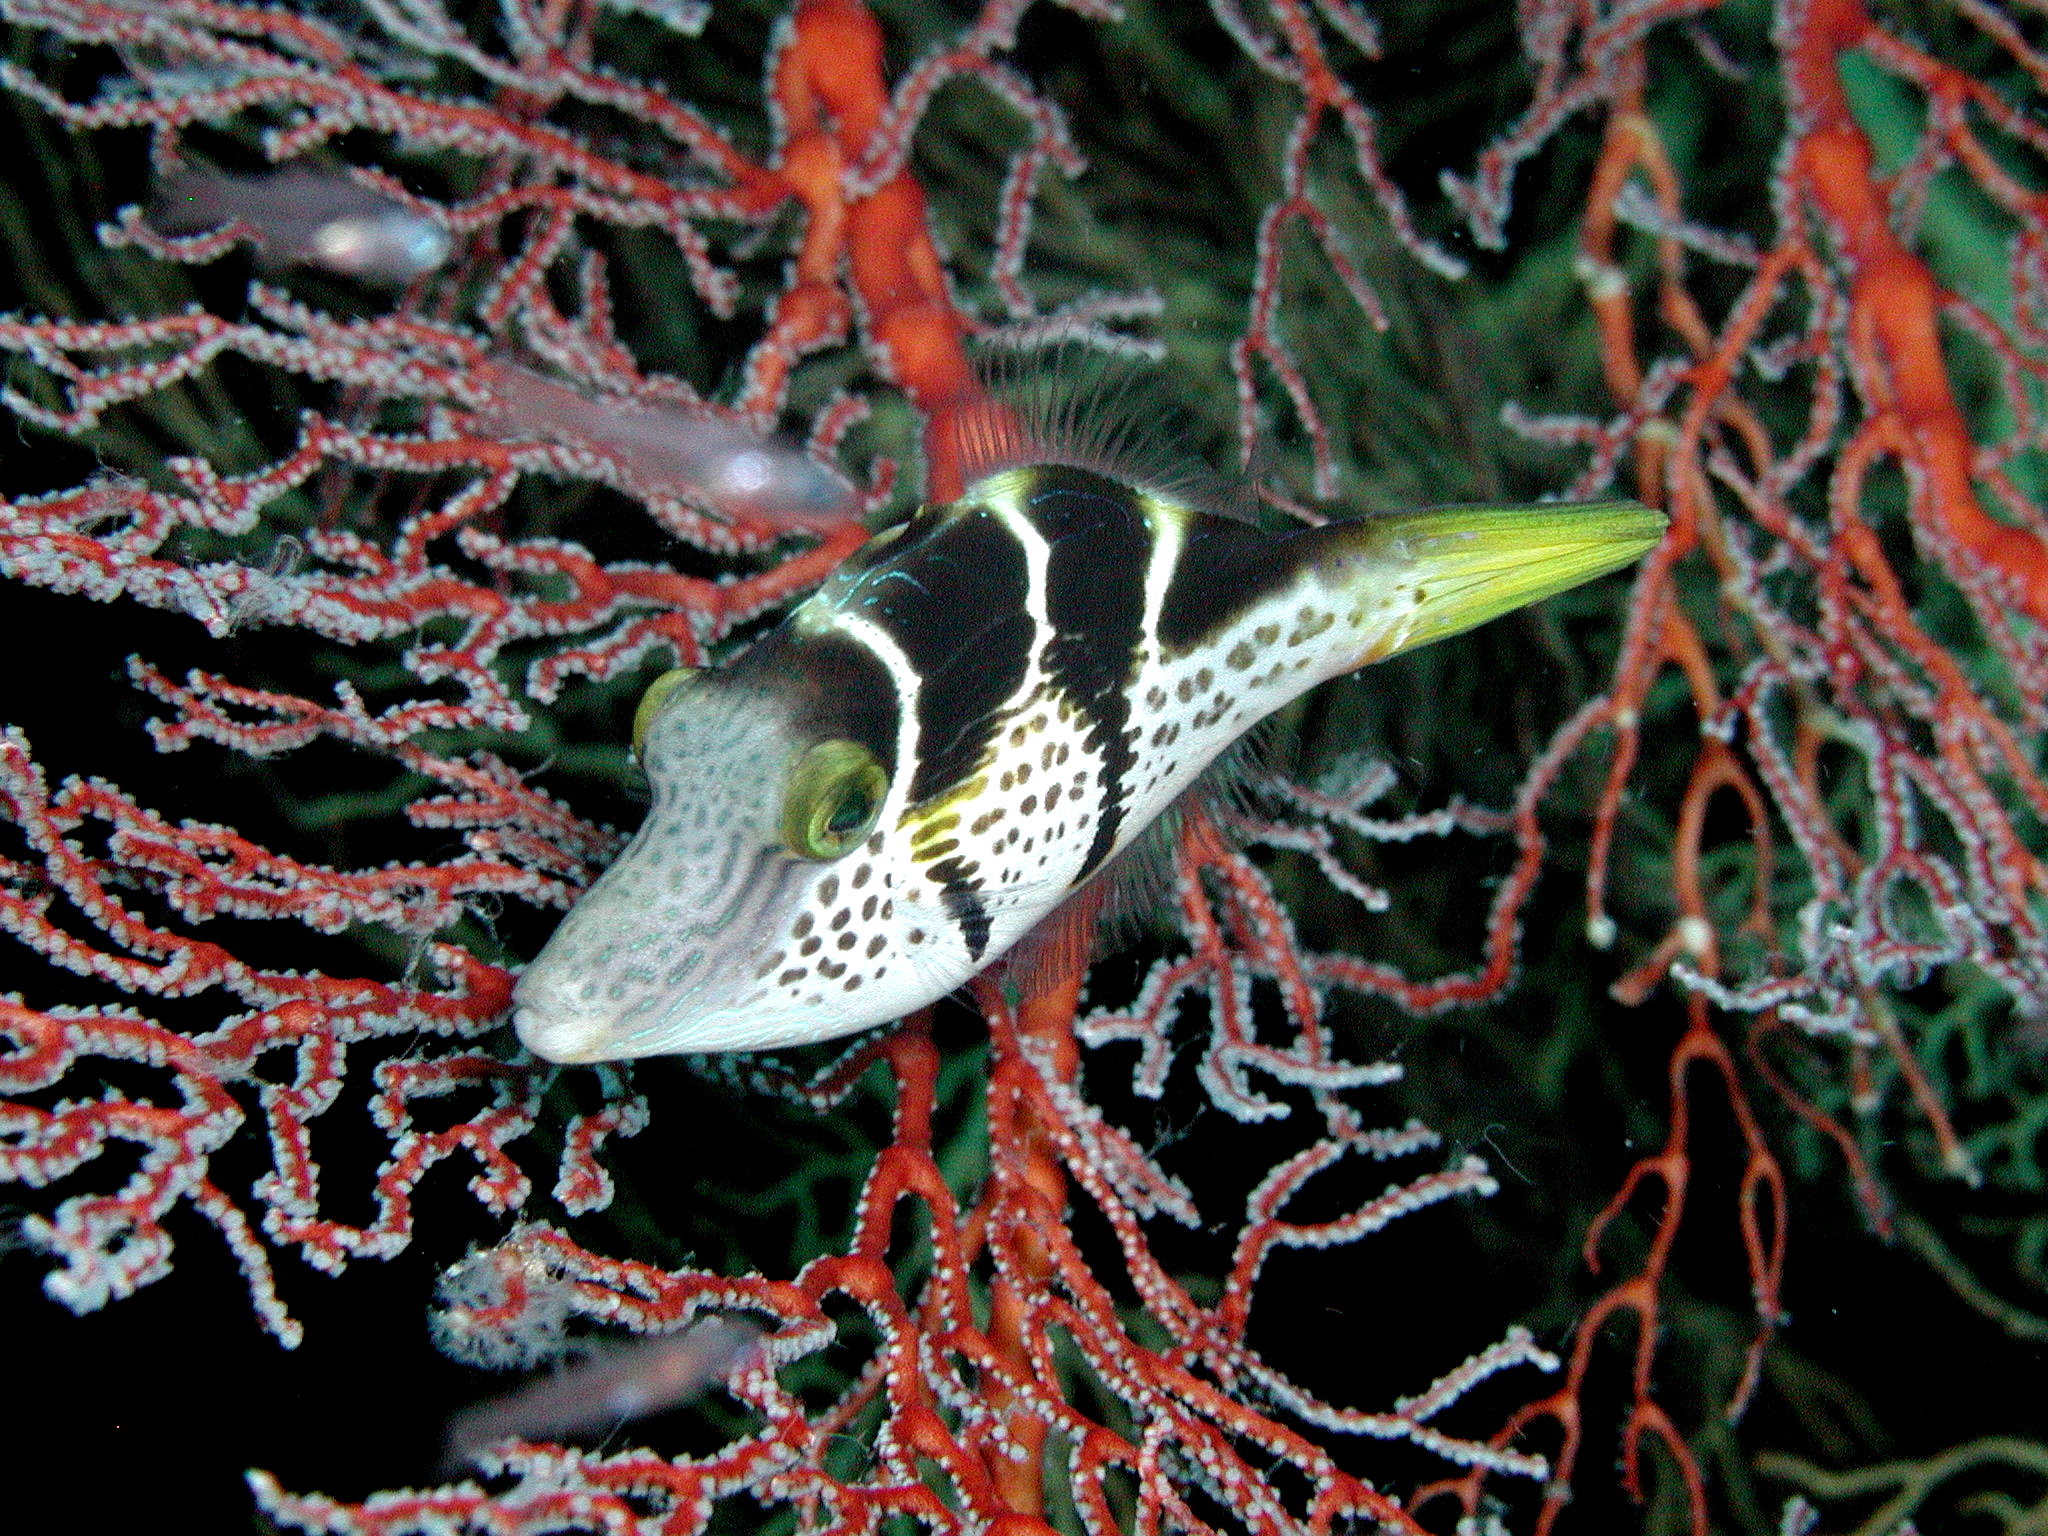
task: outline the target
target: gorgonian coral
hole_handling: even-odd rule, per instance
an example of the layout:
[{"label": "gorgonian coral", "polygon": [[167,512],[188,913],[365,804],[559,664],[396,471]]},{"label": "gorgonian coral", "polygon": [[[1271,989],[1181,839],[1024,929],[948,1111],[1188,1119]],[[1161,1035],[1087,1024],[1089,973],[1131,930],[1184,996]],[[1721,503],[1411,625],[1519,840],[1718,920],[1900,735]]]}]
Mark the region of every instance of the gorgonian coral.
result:
[{"label": "gorgonian coral", "polygon": [[[271,1332],[292,1344],[319,1293],[274,1273],[281,1252],[326,1270],[422,1248],[447,1266],[436,1329],[461,1359],[531,1365],[594,1330],[677,1331],[708,1312],[743,1314],[763,1332],[687,1449],[501,1445],[474,1479],[352,1503],[256,1484],[274,1518],[322,1530],[789,1529],[1324,1529],[1558,1517],[1605,1481],[1588,1437],[1619,1415],[1625,1484],[1678,1526],[1767,1521],[1732,1424],[1778,1387],[1795,1192],[1849,1179],[1871,1230],[1899,1235],[1962,1300],[2023,1339],[2039,1319],[2007,1298],[2041,1279],[2039,1070],[2023,1047],[2048,1005],[2043,852],[2048,530],[2038,509],[2043,330],[2039,15],[1976,3],[1911,21],[1850,4],[1531,4],[1373,18],[1340,0],[1158,16],[994,2],[958,25],[815,0],[768,19],[677,4],[267,6],[10,0],[6,86],[90,202],[20,226],[5,400],[38,452],[9,466],[0,560],[38,625],[83,612],[51,655],[143,649],[83,712],[23,704],[0,755],[0,913],[29,961],[0,1010],[0,1154],[53,1298],[86,1311],[162,1277],[186,1212],[224,1237]],[[982,1022],[918,1017],[823,1063],[727,1062],[721,1093],[781,1094],[850,1147],[792,1178],[796,1250],[693,1265],[672,1243],[713,1229],[612,1168],[662,1127],[627,1071],[559,1074],[519,1056],[502,1021],[512,973],[633,817],[622,720],[653,669],[729,652],[918,490],[952,486],[948,423],[978,392],[966,347],[1079,339],[1168,356],[1166,393],[1240,447],[1274,507],[1496,494],[1498,477],[1656,501],[1674,527],[1631,591],[1301,711],[1243,806],[1187,822],[1161,920],[1130,959],[975,996]],[[1500,1121],[1558,1114],[1561,1058],[1615,1062],[1588,998],[1610,990],[1632,1035],[1655,1030],[1656,1150],[1621,1166],[1540,1158],[1553,1209],[1488,1240],[1514,1297],[1397,1293],[1379,1248],[1496,1181],[1471,1144]],[[152,193],[201,167],[247,188],[273,164],[305,169],[427,236],[417,268],[352,268],[279,222],[280,184],[217,227],[168,218]],[[636,427],[670,419],[807,458],[853,502],[798,521],[723,494]],[[1780,1456],[1769,1473],[1823,1501],[2035,1465],[2011,1437],[1846,1479]],[[1412,1093],[1455,1119],[1451,1146],[1392,1106],[1394,1013],[1435,1039],[1487,1037],[1506,1084],[1456,1076],[1419,1044]],[[1700,1316],[1681,1239],[1736,1255],[1733,1364],[1686,1341]],[[1375,1403],[1332,1390],[1298,1340],[1405,1361],[1413,1332],[1434,1363]],[[475,1212],[424,1216],[445,1160],[470,1166]],[[347,1115],[368,1198],[314,1156]],[[1626,1067],[1590,1069],[1618,1086],[1601,1134],[1643,1127]],[[1604,1328],[1632,1322],[1620,1387],[1600,1385]],[[1418,792],[1356,754],[1362,744],[1430,767]],[[1526,1282],[1580,1243],[1597,1285],[1573,1300],[1570,1269]],[[1977,1505],[2017,1529],[2035,1492],[1998,1488]],[[1971,1184],[1971,1227],[1925,1197]],[[1702,1219],[1702,1174],[1734,1217]],[[1544,906],[1581,888],[1583,922]]]}]

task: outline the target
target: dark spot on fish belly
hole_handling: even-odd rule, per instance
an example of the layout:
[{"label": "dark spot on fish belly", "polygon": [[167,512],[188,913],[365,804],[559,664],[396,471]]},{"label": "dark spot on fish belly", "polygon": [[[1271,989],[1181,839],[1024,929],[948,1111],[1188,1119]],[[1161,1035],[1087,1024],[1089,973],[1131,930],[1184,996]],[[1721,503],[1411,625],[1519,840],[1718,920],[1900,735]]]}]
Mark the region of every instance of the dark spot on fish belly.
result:
[{"label": "dark spot on fish belly", "polygon": [[[930,877],[941,884],[941,901],[949,916],[961,930],[970,960],[979,961],[988,947],[991,926],[986,907],[979,894],[980,882],[974,878],[979,868],[973,862],[956,856],[934,864],[928,872]],[[914,929],[910,940],[917,943],[923,935]]]},{"label": "dark spot on fish belly", "polygon": [[1333,626],[1337,617],[1332,613],[1325,611],[1319,612],[1311,607],[1303,607],[1299,612],[1295,626],[1286,637],[1286,644],[1291,647],[1299,646],[1319,636]]}]

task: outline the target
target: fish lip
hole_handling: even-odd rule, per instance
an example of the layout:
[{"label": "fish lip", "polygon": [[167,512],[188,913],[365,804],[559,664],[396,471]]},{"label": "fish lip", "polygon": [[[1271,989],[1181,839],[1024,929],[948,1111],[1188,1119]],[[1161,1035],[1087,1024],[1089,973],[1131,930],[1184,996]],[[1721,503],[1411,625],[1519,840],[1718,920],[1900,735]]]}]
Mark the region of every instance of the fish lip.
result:
[{"label": "fish lip", "polygon": [[590,1065],[662,1054],[682,1054],[702,1049],[719,1050],[721,1045],[699,1046],[692,1041],[707,1036],[720,1037],[735,1009],[723,1006],[699,1011],[686,1028],[678,1030],[672,1020],[688,998],[649,997],[617,1013],[580,1012],[574,1008],[551,1012],[544,1004],[518,1003],[516,989],[512,1025],[525,1047],[543,1059],[563,1065]]},{"label": "fish lip", "polygon": [[[644,1003],[613,1015],[572,1009],[550,1010],[545,1005],[518,1002],[516,990],[512,1021],[515,1031],[526,1048],[542,1059],[564,1065],[591,1065],[630,1057],[637,1054],[632,1045],[661,1027],[661,1012]],[[657,1013],[654,1021],[635,1028],[628,1026],[651,1011]]]},{"label": "fish lip", "polygon": [[543,1060],[562,1065],[590,1064],[604,1059],[603,1054],[593,1054],[592,1048],[602,1037],[602,1030],[578,1029],[572,1022],[566,1029],[560,1017],[550,1018],[530,1004],[514,1007],[512,1018],[513,1028],[522,1045],[533,1054]]},{"label": "fish lip", "polygon": [[[694,1020],[687,1030],[679,1032],[670,1027],[667,1013],[646,1007],[611,1021],[547,1019],[531,1006],[514,1008],[512,1023],[521,1041],[535,1056],[559,1065],[592,1065],[662,1054],[683,1054],[730,1049],[726,1041],[733,1037],[728,1009],[717,1010]],[[645,1013],[655,1016],[633,1028],[621,1027]]]}]

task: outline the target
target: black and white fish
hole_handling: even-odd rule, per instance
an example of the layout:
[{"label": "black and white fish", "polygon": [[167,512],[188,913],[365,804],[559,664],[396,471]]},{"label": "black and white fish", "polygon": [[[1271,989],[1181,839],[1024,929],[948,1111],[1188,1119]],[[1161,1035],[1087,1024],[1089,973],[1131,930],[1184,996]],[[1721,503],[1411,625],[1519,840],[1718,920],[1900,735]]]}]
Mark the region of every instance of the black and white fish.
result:
[{"label": "black and white fish", "polygon": [[1201,498],[1130,470],[1066,412],[1021,425],[997,407],[963,438],[966,492],[869,541],[777,629],[725,666],[661,677],[638,708],[633,743],[653,788],[653,807],[630,845],[571,911],[515,988],[517,1032],[537,1054],[562,1063],[811,1043],[890,1021],[951,993],[1078,902],[1257,723],[1321,681],[1467,628],[1630,563],[1656,544],[1665,519],[1634,502],[1443,508],[1274,532],[1197,504]]}]

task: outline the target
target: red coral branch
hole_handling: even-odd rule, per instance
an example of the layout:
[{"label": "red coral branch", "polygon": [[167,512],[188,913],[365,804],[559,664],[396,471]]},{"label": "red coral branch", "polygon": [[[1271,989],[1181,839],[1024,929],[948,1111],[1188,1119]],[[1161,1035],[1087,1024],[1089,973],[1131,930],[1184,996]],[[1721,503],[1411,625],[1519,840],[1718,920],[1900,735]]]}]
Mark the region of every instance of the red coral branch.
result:
[{"label": "red coral branch", "polygon": [[[538,1219],[529,1144],[557,1136],[552,1198],[574,1217],[611,1199],[602,1146],[648,1122],[623,1072],[551,1125],[550,1073],[514,1055],[499,1029],[511,978],[469,946],[498,901],[564,907],[618,841],[513,767],[506,736],[548,743],[573,706],[649,665],[700,663],[821,579],[863,539],[895,466],[848,470],[856,423],[893,390],[916,412],[926,493],[960,490],[959,419],[979,402],[967,341],[1075,335],[1129,348],[1106,324],[1159,310],[1149,290],[1039,308],[1031,262],[1040,178],[1086,169],[1065,114],[1011,59],[1028,4],[997,0],[893,74],[881,26],[858,0],[800,0],[773,35],[755,139],[602,60],[618,18],[593,3],[507,3],[488,39],[430,2],[370,7],[360,32],[313,12],[203,0],[5,0],[9,18],[128,72],[86,101],[13,61],[0,81],[80,134],[141,127],[163,172],[223,124],[280,162],[351,154],[345,181],[433,230],[454,253],[373,314],[333,315],[273,270],[228,312],[0,317],[8,409],[37,428],[88,439],[156,410],[171,422],[237,375],[303,407],[283,447],[231,457],[221,443],[0,506],[0,572],[46,591],[185,614],[215,640],[259,630],[336,657],[331,687],[280,683],[252,648],[181,676],[134,658],[158,748],[271,756],[343,751],[404,787],[383,865],[355,868],[160,810],[98,778],[51,783],[17,732],[0,742],[0,922],[41,964],[33,995],[0,999],[0,1178],[59,1193],[26,1230],[55,1260],[46,1288],[83,1311],[161,1276],[181,1206],[222,1234],[272,1332],[296,1341],[269,1255],[289,1247],[328,1271],[414,1242],[420,1182],[453,1160],[490,1216],[527,1223],[447,1273],[440,1335],[462,1359],[527,1366],[561,1354],[575,1329],[679,1330],[711,1310],[753,1313],[766,1335],[729,1384],[745,1426],[700,1458],[501,1444],[476,1482],[350,1504],[256,1483],[274,1518],[335,1533],[704,1526],[724,1504],[849,1534],[895,1517],[930,1531],[1165,1530],[1413,1529],[1438,1494],[1475,1521],[1493,1490],[1536,1487],[1538,1530],[1558,1522],[1599,1428],[1587,1386],[1609,1320],[1633,1324],[1619,1442],[1630,1494],[1668,1465],[1696,1532],[1714,1517],[1693,1425],[1657,1369],[1682,1229],[1699,1218],[1700,1108],[1725,1103],[1738,1133],[1734,1223],[1757,1327],[1728,1418],[1748,1403],[1782,1306],[1790,1218],[1773,1101],[1840,1150],[1870,1221],[1887,1221],[1886,1170],[1868,1130],[1887,1113],[1920,1127],[1950,1174],[1977,1172],[1906,995],[1964,972],[2031,1017],[2048,1010],[2045,728],[2048,527],[2026,491],[2048,368],[2048,203],[2008,163],[2048,144],[2025,110],[1846,0],[1786,4],[1774,35],[1783,150],[1751,228],[1709,228],[1659,130],[1650,39],[1686,25],[1707,69],[1727,69],[1708,0],[1518,8],[1534,88],[1521,116],[1446,191],[1483,247],[1505,244],[1514,179],[1577,121],[1599,126],[1577,254],[1613,414],[1507,420],[1578,458],[1585,495],[1626,476],[1673,521],[1633,586],[1607,691],[1572,708],[1502,807],[1376,815],[1388,774],[1314,788],[1267,780],[1248,805],[1180,827],[1172,944],[1123,1000],[1081,1002],[1083,977],[986,976],[985,1174],[963,1180],[935,1140],[941,1065],[925,1020],[907,1022],[803,1084],[754,1063],[733,1072],[825,1110],[879,1085],[894,1110],[845,1243],[784,1281],[614,1259]],[[1383,1411],[1323,1400],[1258,1349],[1262,1280],[1280,1254],[1365,1244],[1409,1214],[1494,1188],[1487,1170],[1416,1123],[1375,1128],[1362,1100],[1400,1071],[1355,1055],[1329,1001],[1344,992],[1425,1014],[1503,997],[1581,755],[1612,741],[1592,804],[1585,932],[1624,956],[1613,998],[1672,1018],[1661,1146],[1634,1164],[1583,1236],[1591,1296],[1561,1361],[1516,1328]],[[1339,164],[1410,255],[1444,276],[1461,270],[1389,170],[1355,69],[1382,49],[1371,20],[1342,0],[1211,1],[1210,16],[1282,103],[1270,198],[1245,241],[1246,319],[1231,351],[1242,443],[1258,434],[1263,372],[1302,424],[1319,493],[1336,483],[1324,383],[1297,359],[1281,300],[1295,230],[1355,319],[1385,321],[1320,177]],[[1392,905],[1347,848],[1500,836],[1514,849],[1466,960],[1442,972],[1305,946],[1280,892],[1311,872],[1366,914]],[[940,91],[960,83],[998,104],[989,246],[971,269],[934,238],[916,151]],[[760,443],[800,417],[788,464],[862,491],[812,519],[719,493],[616,423],[700,423]],[[679,302],[750,331],[727,394],[646,368],[619,327],[615,265],[651,240]],[[2009,304],[1951,290],[1918,248],[1929,188],[1953,172],[2011,218]],[[1138,1099],[1199,1101],[1209,1159],[1260,1158],[1238,1211],[1092,1101],[1088,1076],[1127,1068]],[[254,210],[210,232],[169,234],[141,207],[112,211],[103,238],[127,260],[198,264],[278,252]],[[343,1221],[312,1148],[354,1065],[381,1150],[365,1219]],[[1927,108],[1914,152],[1882,174],[1840,70],[1856,54]],[[829,1394],[789,1385],[851,1307],[880,1342]],[[1454,1428],[1480,1386],[1520,1365],[1562,1374],[1502,1425]],[[2011,431],[1993,441],[1962,397],[1943,324],[1984,351]],[[1361,1472],[1371,1440],[1434,1456],[1451,1473],[1406,1499]],[[1964,13],[2025,77],[2048,80],[2024,30],[1975,0]],[[311,945],[317,965],[257,964],[249,926]],[[245,1196],[217,1171],[237,1137],[268,1146]],[[1168,1258],[1215,1234],[1213,1293]],[[763,248],[788,258],[765,294],[751,274]],[[558,515],[559,487],[604,487],[574,515]],[[1638,798],[1669,813],[1654,835],[1623,809]],[[872,1453],[853,1471],[831,1443],[851,1434]],[[1716,305],[1698,263],[1733,273]]]},{"label": "red coral branch", "polygon": [[[353,167],[350,180],[457,240],[461,262],[417,281],[390,315],[337,319],[268,279],[235,319],[200,310],[111,320],[0,317],[0,346],[22,359],[4,400],[39,427],[81,435],[237,363],[336,403],[304,414],[281,455],[230,471],[195,453],[148,482],[112,478],[4,508],[0,561],[17,581],[188,614],[216,638],[256,628],[304,632],[403,678],[395,699],[343,678],[325,699],[213,669],[177,677],[136,658],[131,677],[164,708],[155,744],[279,758],[326,741],[429,783],[405,808],[412,831],[460,830],[467,851],[355,870],[316,864],[223,827],[172,821],[98,781],[47,788],[24,743],[8,738],[5,808],[22,846],[0,881],[0,919],[41,958],[120,989],[238,1009],[196,1034],[127,1010],[6,1008],[4,1176],[32,1185],[84,1173],[112,1138],[144,1148],[143,1169],[114,1191],[74,1195],[29,1230],[62,1261],[50,1291],[82,1309],[146,1284],[168,1264],[167,1216],[189,1202],[222,1231],[273,1331],[297,1341],[270,1272],[269,1247],[294,1247],[320,1270],[397,1253],[418,1237],[415,1192],[442,1161],[475,1159],[469,1192],[494,1216],[531,1215],[535,1184],[515,1154],[541,1124],[552,1075],[475,1038],[498,1028],[510,978],[448,937],[500,898],[563,906],[616,842],[467,739],[526,730],[578,677],[602,685],[665,651],[688,664],[824,576],[865,534],[849,517],[792,538],[795,521],[719,500],[606,419],[768,431],[786,411],[806,360],[855,336],[921,418],[927,492],[959,491],[958,416],[979,399],[964,342],[989,326],[964,305],[930,231],[910,148],[943,84],[970,80],[1016,114],[1026,135],[1003,180],[991,277],[1013,340],[1061,330],[1121,345],[1102,322],[1152,310],[1151,298],[1090,295],[1046,317],[1024,283],[1037,175],[1084,169],[1060,112],[1006,62],[1025,5],[992,0],[970,26],[889,83],[880,28],[858,0],[803,0],[777,32],[767,74],[770,152],[757,162],[690,106],[594,63],[595,7],[510,5],[496,49],[429,4],[376,12],[388,41],[478,84],[478,95],[416,93],[357,37],[312,15],[193,0],[147,12],[101,0],[35,0],[18,19],[133,59],[139,88],[76,102],[12,65],[6,82],[78,131],[147,126],[167,167],[198,123],[255,122],[281,161],[366,129],[475,163],[464,195],[436,202],[382,169]],[[1322,1009],[1326,980],[1428,1001],[1397,980],[1303,953],[1267,877],[1200,818],[1183,833],[1180,905],[1192,940],[1135,1015],[1077,1014],[1081,975],[1017,996],[997,977],[977,993],[990,1027],[986,1176],[969,1192],[950,1186],[932,1138],[940,1061],[920,1020],[859,1047],[800,1095],[827,1108],[885,1064],[895,1123],[862,1188],[852,1240],[785,1281],[663,1269],[605,1256],[540,1223],[448,1272],[439,1336],[462,1359],[531,1364],[560,1353],[572,1322],[668,1332],[715,1308],[759,1314],[768,1334],[730,1386],[755,1427],[701,1460],[505,1445],[485,1465],[502,1482],[343,1503],[255,1484],[274,1518],[328,1531],[530,1530],[636,1521],[650,1507],[680,1532],[736,1498],[849,1533],[895,1515],[932,1530],[1042,1531],[1067,1506],[1091,1528],[1209,1528],[1217,1513],[1251,1530],[1418,1529],[1394,1496],[1339,1465],[1323,1436],[1399,1440],[1452,1463],[1540,1477],[1544,1463],[1446,1427],[1468,1393],[1512,1366],[1557,1364],[1519,1329],[1382,1413],[1325,1402],[1290,1381],[1249,1343],[1257,1281],[1274,1252],[1365,1243],[1407,1213],[1494,1187],[1474,1158],[1419,1169],[1372,1195],[1350,1189],[1362,1166],[1430,1156],[1438,1141],[1420,1125],[1372,1131],[1352,1098],[1399,1076],[1390,1065],[1347,1061]],[[1222,1251],[1220,1295],[1201,1303],[1154,1249],[1152,1223],[1202,1229],[1196,1194],[1085,1097],[1081,1045],[1141,1039],[1141,1091],[1161,1090],[1174,1011],[1198,991],[1211,1011],[1194,1087],[1246,1123],[1306,1112],[1312,1141],[1260,1183]],[[709,310],[730,316],[739,292],[719,220],[759,227],[793,201],[802,224],[729,406],[643,368],[615,329],[610,269],[583,231],[659,230]],[[1439,264],[1377,159],[1372,118],[1331,65],[1318,26],[1370,51],[1371,30],[1348,8],[1280,5],[1285,51],[1258,55],[1304,96],[1279,219],[1304,219],[1363,305],[1373,302],[1306,187],[1307,152],[1326,116],[1342,126],[1358,173],[1415,250]],[[602,483],[636,502],[657,534],[728,562],[711,575],[605,558],[527,524],[521,501],[533,481]],[[409,945],[431,983],[255,967],[200,933],[224,919],[284,924],[335,942],[367,929]],[[339,1220],[313,1151],[314,1124],[340,1101],[352,1058],[386,1149],[365,1222]],[[602,1101],[566,1123],[553,1197],[573,1216],[611,1198],[599,1147],[647,1122],[622,1073],[601,1074]],[[796,1395],[780,1373],[836,1338],[828,1304],[858,1309],[881,1343],[823,1408]],[[211,234],[168,236],[128,208],[106,236],[164,262],[218,262],[244,241],[277,250],[255,212]],[[662,136],[688,164],[674,181],[622,163],[549,113],[566,101]],[[1280,789],[1365,837],[1496,831],[1508,822],[1472,810],[1381,824],[1359,814],[1367,800]],[[43,1103],[91,1055],[146,1064],[168,1085],[157,1103],[116,1092]],[[249,1190],[260,1224],[212,1176],[214,1154],[260,1122],[272,1159]],[[830,462],[867,399],[842,393],[815,414],[809,450]],[[1271,847],[1304,846],[1343,884],[1331,846],[1275,816],[1238,829]],[[1298,379],[1272,323],[1279,262],[1270,238],[1258,280],[1268,363]],[[1540,861],[1536,790],[1517,809],[1524,893]],[[858,1472],[832,1469],[833,1439],[858,1431],[872,1452]],[[1504,982],[1512,916],[1497,917],[1488,977],[1472,996]],[[1277,1039],[1249,1006],[1257,985],[1278,990],[1286,1032]],[[255,557],[190,559],[185,540],[202,531]],[[1106,1255],[1074,1235],[1079,1202],[1114,1236]],[[1327,1190],[1346,1191],[1337,1217],[1298,1214]],[[426,1099],[453,1100],[431,1131],[414,1118]],[[907,1211],[929,1258],[897,1249]]]},{"label": "red coral branch", "polygon": [[[1668,666],[1682,676],[1701,738],[1674,818],[1669,928],[1614,986],[1617,999],[1641,1005],[1668,975],[1685,988],[1683,1029],[1670,1057],[1667,1142],[1637,1164],[1587,1234],[1587,1267],[1639,1190],[1653,1180],[1666,1196],[1641,1259],[1581,1319],[1564,1382],[1514,1419],[1500,1443],[1547,1419],[1564,1437],[1538,1530],[1559,1518],[1585,1432],[1583,1395],[1596,1337],[1617,1311],[1635,1316],[1631,1398],[1622,1429],[1624,1479],[1639,1494],[1643,1437],[1660,1442],[1684,1490],[1691,1528],[1702,1536],[1711,1522],[1699,1460],[1652,1383],[1660,1312],[1693,1167],[1687,1069],[1707,1063],[1743,1139],[1737,1216],[1760,1329],[1729,1417],[1754,1391],[1762,1345],[1777,1320],[1786,1252],[1786,1179],[1716,1020],[1752,1020],[1751,1061],[1790,1108],[1841,1148],[1870,1219],[1886,1220],[1875,1174],[1855,1138],[1818,1099],[1839,1094],[1815,1074],[1812,1045],[1836,1043],[1860,1114],[1877,1109],[1868,1052],[1881,1050],[1953,1174],[1973,1175],[1948,1111],[1883,994],[1960,960],[1991,976],[2027,1011],[2044,1004],[2039,900],[2048,880],[2028,833],[2044,787],[2024,735],[2041,723],[2023,695],[2016,723],[1921,617],[1871,522],[1871,475],[1886,463],[1904,470],[1918,547],[1964,596],[1987,643],[2024,679],[2039,669],[2048,549],[2029,510],[2024,527],[1991,516],[1973,485],[2000,456],[1972,440],[1937,335],[1942,315],[1963,312],[2001,359],[2014,413],[2031,422],[2026,380],[2038,339],[1945,291],[1911,246],[1919,212],[1911,181],[1952,162],[2031,224],[2042,214],[1977,147],[1954,103],[1967,100],[2038,150],[2040,137],[1979,83],[1879,28],[1854,0],[1788,6],[1777,30],[1789,124],[1772,204],[1779,226],[1766,249],[1687,223],[1683,188],[1646,107],[1641,29],[1681,9],[1641,6],[1606,30],[1580,30],[1576,7],[1559,4],[1530,14],[1524,46],[1544,66],[1535,105],[1459,190],[1482,238],[1500,236],[1510,175],[1555,133],[1565,114],[1604,101],[1611,111],[1581,230],[1581,266],[1619,416],[1607,425],[1524,421],[1541,437],[1591,449],[1590,488],[1632,451],[1639,493],[1671,511],[1671,534],[1640,574],[1606,712],[1617,740],[1597,809],[1588,892],[1588,936],[1604,948],[1618,936],[1605,904],[1624,795],[1636,791],[1654,684]],[[1888,190],[1840,81],[1843,56],[1860,50],[1927,92],[1933,121],[1919,160]],[[1746,901],[1716,900],[1704,872],[1707,802],[1726,789],[1744,808],[1751,850]],[[1646,369],[1635,285],[1618,252],[1623,218],[1653,235],[1655,315],[1686,355]],[[1805,430],[1782,446],[1744,395],[1746,369],[1774,381],[1795,365],[1811,376]],[[1723,640],[1743,669],[1737,687],[1679,601],[1679,576],[1692,555],[1705,555],[1718,579]],[[1748,267],[1741,295],[1715,323],[1686,287],[1687,250]],[[1818,780],[1823,744],[1857,757],[1867,797],[1850,821]],[[1816,524],[1794,506],[1846,426]],[[1798,1035],[1809,1042],[1799,1084],[1760,1048]],[[1773,340],[1796,290],[1807,306],[1804,326]],[[1734,981],[1728,955],[1761,947],[1768,958]],[[1480,1477],[1436,1486],[1476,1510]]]}]

